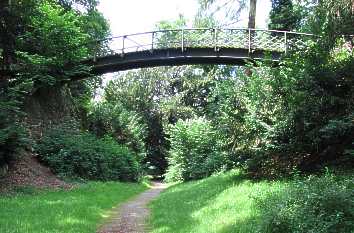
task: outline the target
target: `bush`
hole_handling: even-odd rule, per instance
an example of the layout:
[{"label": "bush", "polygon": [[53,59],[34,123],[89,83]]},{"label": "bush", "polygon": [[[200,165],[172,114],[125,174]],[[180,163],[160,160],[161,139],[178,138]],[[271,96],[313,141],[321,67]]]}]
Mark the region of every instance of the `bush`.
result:
[{"label": "bush", "polygon": [[213,128],[210,122],[203,118],[195,118],[197,119],[185,120],[179,120],[175,125],[170,127],[168,133],[170,136],[171,148],[169,151],[168,161],[169,165],[165,180],[174,181],[198,179],[206,177],[222,169],[227,162],[226,156],[221,151],[217,142],[216,132]]},{"label": "bush", "polygon": [[354,228],[354,206],[353,177],[348,177],[338,180],[330,175],[325,177],[310,177],[305,180],[300,180],[290,183],[281,190],[273,191],[268,191],[265,193],[258,193],[255,198],[260,211],[262,222],[260,226],[259,232],[266,233],[296,233],[300,232],[313,233],[333,233],[337,232],[344,233],[352,233]]},{"label": "bush", "polygon": [[42,138],[36,147],[41,159],[56,173],[63,177],[78,178],[93,180],[110,180],[135,181],[139,179],[140,169],[136,154],[131,151],[126,147],[118,144],[111,138],[108,137],[100,139],[89,133],[82,133],[65,127],[61,128],[60,127],[51,130]]},{"label": "bush", "polygon": [[112,104],[104,102],[93,105],[90,110],[89,117],[90,130],[99,137],[102,137],[107,134],[113,137],[118,143],[122,144],[127,145],[130,149],[139,154],[140,161],[144,159],[146,155],[145,142],[147,135],[147,125],[143,121],[142,117],[137,113],[133,111],[129,111],[125,109],[119,104]]}]

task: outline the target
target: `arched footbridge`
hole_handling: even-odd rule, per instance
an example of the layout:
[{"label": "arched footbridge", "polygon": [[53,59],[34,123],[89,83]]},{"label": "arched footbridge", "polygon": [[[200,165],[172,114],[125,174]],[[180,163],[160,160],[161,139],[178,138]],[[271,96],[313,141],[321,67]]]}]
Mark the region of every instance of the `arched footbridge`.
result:
[{"label": "arched footbridge", "polygon": [[314,36],[311,34],[282,31],[255,29],[216,29],[195,28],[191,29],[165,30],[153,31],[113,37],[97,41],[95,43],[93,56],[84,61],[84,63],[91,65],[93,73],[100,74],[137,68],[173,65],[196,64],[225,64],[244,65],[247,60],[255,60],[268,59],[277,62],[283,54],[295,49],[303,49],[307,46],[308,42],[313,40]]}]

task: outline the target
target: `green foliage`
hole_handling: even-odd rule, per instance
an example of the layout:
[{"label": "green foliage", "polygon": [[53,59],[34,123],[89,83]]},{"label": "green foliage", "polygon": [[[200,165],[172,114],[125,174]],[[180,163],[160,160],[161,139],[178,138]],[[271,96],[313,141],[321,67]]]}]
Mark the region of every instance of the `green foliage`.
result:
[{"label": "green foliage", "polygon": [[308,15],[310,19],[308,21],[309,26],[314,33],[324,36],[327,40],[326,43],[333,44],[337,36],[342,35],[352,35],[353,29],[353,25],[354,15],[352,5],[353,4],[351,0],[331,0],[327,1],[323,1],[317,5],[312,14]]},{"label": "green foliage", "polygon": [[69,190],[38,190],[28,187],[15,189],[17,193],[12,196],[7,197],[0,194],[0,204],[1,208],[0,215],[0,232],[5,233],[12,233],[16,232],[29,233],[52,233],[56,232],[77,233],[89,233],[96,232],[98,226],[102,224],[106,221],[106,217],[111,213],[112,208],[125,202],[147,189],[145,185],[141,184],[110,182],[89,182]]},{"label": "green foliage", "polygon": [[296,11],[294,6],[293,5],[292,0],[272,0],[272,9],[270,13],[270,20],[269,29],[278,30],[290,31],[294,31],[295,29],[299,28],[300,24],[301,18],[300,12]]},{"label": "green foliage", "polygon": [[332,233],[336,232],[347,233],[351,233],[354,228],[353,217],[354,219],[354,205],[353,181],[352,177],[337,178],[333,176],[328,176],[324,177],[310,177],[304,180],[300,180],[290,183],[278,190],[274,190],[258,193],[255,197],[256,202],[263,220],[261,221],[259,232],[270,233],[287,232],[291,233],[300,232],[311,232]]},{"label": "green foliage", "polygon": [[[258,64],[258,67],[249,67],[251,76],[236,72],[236,78],[220,82],[212,93],[216,101],[214,107],[216,115],[208,115],[225,136],[224,146],[228,149],[232,160],[241,165],[245,165],[250,172],[255,175],[277,176],[291,173],[294,167],[309,172],[320,169],[326,163],[342,164],[351,167],[354,160],[349,154],[353,147],[353,89],[354,85],[353,68],[353,53],[350,46],[351,40],[347,37],[342,37],[341,34],[347,33],[352,24],[348,23],[352,16],[348,7],[342,10],[334,0],[316,6],[306,20],[307,25],[314,25],[313,33],[317,31],[318,25],[324,26],[322,32],[323,36],[305,50],[291,54],[283,60],[279,68],[270,68],[268,63]],[[335,12],[341,12],[340,18],[334,18]],[[348,6],[348,1],[342,1],[343,6]],[[340,22],[344,25],[332,27]],[[245,72],[240,68],[238,71]]]},{"label": "green foliage", "polygon": [[[44,2],[37,7],[37,15],[30,17],[30,23],[33,30],[25,32],[20,38],[18,42],[22,48],[29,52],[35,52],[41,56],[49,58],[52,58],[61,65],[71,61],[79,59],[86,55],[88,52],[85,48],[73,49],[89,39],[88,35],[80,27],[84,24],[74,11],[66,11],[58,5],[48,2]],[[26,44],[26,38],[31,38],[30,44]]]},{"label": "green foliage", "polygon": [[[78,73],[88,73],[90,67],[79,65],[72,69],[67,68],[67,63],[80,61],[93,51],[88,42],[94,39],[100,39],[108,35],[108,23],[96,9],[98,2],[94,0],[81,1],[61,1],[43,0],[39,1],[29,0],[28,1],[7,1],[1,3],[0,18],[1,23],[0,27],[1,35],[0,43],[1,59],[1,67],[17,71],[12,75],[1,74],[0,81],[0,117],[0,165],[10,160],[17,150],[22,148],[26,140],[22,123],[25,114],[21,111],[24,99],[29,93],[34,94],[39,88],[57,85]],[[79,94],[73,97],[80,99],[77,103],[79,109],[85,104],[83,96],[92,96],[92,81],[81,83]],[[83,6],[81,11],[73,9],[79,5]],[[5,7],[8,2],[12,2],[11,7]]]},{"label": "green foliage", "polygon": [[27,136],[25,132],[24,127],[21,122],[20,117],[23,116],[23,112],[21,110],[21,100],[22,92],[26,92],[26,88],[18,86],[17,88],[9,88],[7,87],[0,89],[0,167],[5,164],[7,164],[12,160],[16,158],[16,153],[25,147],[28,143]]},{"label": "green foliage", "polygon": [[53,171],[61,176],[71,178],[79,178],[93,180],[109,180],[138,181],[140,174],[140,167],[137,159],[137,155],[126,147],[118,144],[111,138],[107,137],[100,139],[88,133],[81,133],[69,128],[72,126],[61,126],[51,130],[45,134],[36,147],[37,152],[39,153],[40,157]]},{"label": "green foliage", "polygon": [[90,130],[100,137],[107,135],[109,135],[121,144],[127,145],[130,149],[139,154],[139,159],[141,162],[144,158],[146,153],[145,145],[145,141],[147,136],[147,126],[140,115],[133,111],[129,111],[124,108],[118,103],[116,104],[104,102],[100,102],[91,106],[89,114],[89,126]]},{"label": "green foliage", "polygon": [[[246,93],[250,93],[244,103],[244,112],[240,117],[245,120],[243,127],[256,130],[249,131],[246,143],[255,142],[247,146],[248,150],[253,152],[249,160],[249,169],[253,172],[264,172],[269,175],[289,174],[294,166],[303,171],[313,171],[319,169],[326,162],[338,160],[342,160],[344,150],[352,148],[353,128],[352,90],[354,86],[352,80],[352,67],[353,58],[343,59],[337,63],[338,56],[328,57],[328,53],[319,56],[319,48],[315,47],[309,50],[306,56],[295,53],[279,70],[261,68],[264,72],[254,71],[252,76],[258,76],[257,80],[250,79],[246,85]],[[256,90],[251,88],[254,82],[260,83]],[[348,159],[346,163],[350,164],[354,160]],[[318,64],[318,60],[322,60],[322,64]]]},{"label": "green foliage", "polygon": [[52,85],[65,80],[76,71],[70,71],[67,65],[79,61],[93,53],[92,45],[89,42],[96,39],[101,39],[108,35],[108,25],[101,14],[94,8],[87,11],[78,11],[71,8],[65,8],[61,5],[53,1],[42,0],[44,1],[29,2],[25,7],[22,2],[14,4],[13,9],[15,16],[22,19],[18,23],[17,27],[22,29],[12,32],[17,35],[15,49],[17,61],[13,66],[19,71],[16,78],[18,81],[31,80],[35,83],[34,88],[47,85]]},{"label": "green foliage", "polygon": [[222,170],[226,164],[227,159],[218,146],[217,135],[210,122],[203,118],[197,118],[184,121],[180,120],[174,125],[170,127],[169,131],[171,147],[168,158],[169,166],[166,176],[166,180],[171,181],[179,181],[197,179],[209,176],[214,173]]},{"label": "green foliage", "polygon": [[175,74],[179,70],[175,68],[171,70],[178,70],[173,72],[168,72],[169,68],[157,68],[153,69],[144,69],[136,71],[131,71],[117,77],[109,83],[105,88],[104,97],[104,101],[111,106],[119,106],[118,108],[127,113],[124,115],[128,118],[135,116],[141,120],[139,124],[145,128],[141,135],[139,140],[143,140],[146,148],[146,157],[143,162],[145,167],[149,168],[149,173],[159,174],[159,175],[163,174],[166,168],[165,152],[167,146],[164,131],[162,127],[162,116],[167,116],[162,114],[160,104],[163,102],[164,98],[169,98],[171,90],[169,84],[174,81]]},{"label": "green foliage", "polygon": [[57,0],[58,4],[65,8],[66,9],[72,9],[76,6],[77,7],[81,7],[81,10],[84,10],[91,11],[97,7],[99,3],[99,1],[97,0]]}]

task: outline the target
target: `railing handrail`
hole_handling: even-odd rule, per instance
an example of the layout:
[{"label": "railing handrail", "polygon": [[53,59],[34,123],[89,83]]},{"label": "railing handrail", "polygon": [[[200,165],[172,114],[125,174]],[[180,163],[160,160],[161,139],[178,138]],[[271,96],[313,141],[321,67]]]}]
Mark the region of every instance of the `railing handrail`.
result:
[{"label": "railing handrail", "polygon": [[171,29],[157,30],[141,32],[129,34],[125,34],[121,35],[108,37],[103,39],[91,41],[94,42],[100,42],[107,41],[115,39],[124,38],[135,36],[153,34],[167,32],[172,32],[193,31],[199,31],[206,30],[204,31],[213,30],[217,30],[221,31],[224,30],[228,30],[253,31],[263,31],[277,33],[283,33],[299,35],[312,36],[316,36],[316,35],[309,33],[300,32],[292,31],[278,30],[266,29],[254,28],[256,29],[250,28],[220,28],[217,27],[213,28],[189,28]]}]

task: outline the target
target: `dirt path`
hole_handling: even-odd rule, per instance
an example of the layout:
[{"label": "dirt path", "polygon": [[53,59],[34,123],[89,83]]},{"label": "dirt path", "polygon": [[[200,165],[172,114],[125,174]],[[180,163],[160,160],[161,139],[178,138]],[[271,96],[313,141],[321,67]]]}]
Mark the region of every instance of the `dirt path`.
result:
[{"label": "dirt path", "polygon": [[166,187],[164,184],[156,182],[152,183],[152,188],[144,192],[134,199],[122,205],[118,209],[114,210],[111,218],[107,223],[100,227],[97,233],[144,233],[148,232],[145,222],[149,214],[149,209],[148,211],[147,205],[150,201],[158,196]]}]

